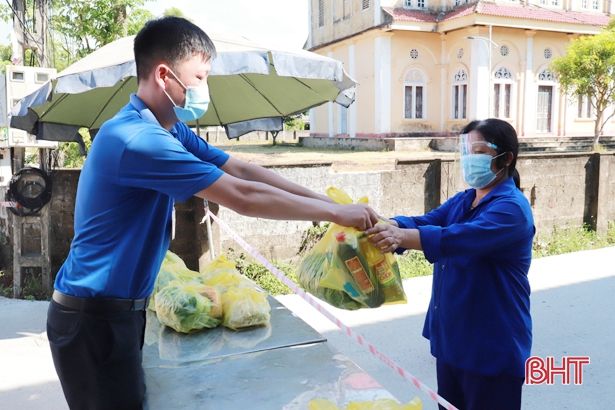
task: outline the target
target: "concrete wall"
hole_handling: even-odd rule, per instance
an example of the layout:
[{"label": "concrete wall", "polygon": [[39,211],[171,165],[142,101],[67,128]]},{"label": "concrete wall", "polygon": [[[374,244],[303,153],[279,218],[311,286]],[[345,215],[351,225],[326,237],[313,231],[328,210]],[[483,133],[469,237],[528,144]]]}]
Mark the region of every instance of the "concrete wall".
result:
[{"label": "concrete wall", "polygon": [[[610,201],[615,195],[615,154],[574,154],[527,155],[519,158],[518,165],[524,194],[531,203],[539,234],[549,234],[553,226],[589,224],[604,233],[608,221],[615,220],[615,201]],[[432,209],[463,188],[460,181],[458,164],[452,161],[431,159],[398,162],[394,169],[368,171],[349,168],[344,164],[276,167],[275,171],[286,178],[320,192],[330,185],[341,187],[355,198],[368,195],[372,206],[383,216],[401,214],[412,215],[421,214]],[[302,233],[311,226],[311,222],[295,221],[274,221],[244,217],[228,209],[213,207],[214,212],[267,257],[273,259],[281,259],[294,256],[298,248]],[[51,203],[51,252],[52,271],[56,272],[68,252],[73,233],[74,200],[79,170],[57,170],[54,174],[54,191]],[[183,204],[177,204],[177,232],[171,248],[185,259],[189,267],[196,270],[200,264],[208,261],[208,247],[205,226],[199,223],[204,213],[201,200],[194,198]],[[215,248],[218,252],[230,248],[241,250],[234,240],[214,225]],[[11,261],[7,259],[6,247],[12,245],[1,242],[4,267],[10,272]]]}]

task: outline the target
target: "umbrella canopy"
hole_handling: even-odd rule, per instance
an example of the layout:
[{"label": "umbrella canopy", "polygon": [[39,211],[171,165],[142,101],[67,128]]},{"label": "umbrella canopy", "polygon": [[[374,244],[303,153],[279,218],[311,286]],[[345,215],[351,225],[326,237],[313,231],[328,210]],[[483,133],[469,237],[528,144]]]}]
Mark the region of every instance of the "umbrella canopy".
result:
[{"label": "umbrella canopy", "polygon": [[[208,79],[211,101],[208,111],[199,121],[200,126],[224,126],[230,139],[254,130],[281,130],[283,118],[329,101],[336,102],[347,107],[353,102],[355,82],[345,73],[340,62],[305,50],[273,50],[254,43],[244,38],[235,38],[213,35],[212,39],[217,49],[217,56],[212,63],[212,69]],[[137,90],[136,69],[133,52],[134,35],[113,41],[68,67],[54,79],[20,101],[12,110],[11,126],[28,131],[40,139],[60,141],[80,141],[78,129],[84,127],[89,129],[95,134],[102,124],[120,110],[129,100],[129,95]]]}]

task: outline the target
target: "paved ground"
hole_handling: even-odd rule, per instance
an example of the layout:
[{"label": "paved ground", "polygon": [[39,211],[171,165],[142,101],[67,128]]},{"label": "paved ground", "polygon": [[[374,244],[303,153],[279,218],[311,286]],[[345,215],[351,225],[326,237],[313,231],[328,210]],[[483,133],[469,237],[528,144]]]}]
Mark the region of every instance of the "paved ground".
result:
[{"label": "paved ground", "polygon": [[[615,309],[615,247],[534,260],[530,276],[533,291],[532,300],[532,311],[534,323],[534,354],[544,357],[553,356],[558,359],[565,355],[590,355],[592,362],[584,371],[584,385],[525,386],[523,409],[580,409],[611,408],[615,402],[615,319],[613,315]],[[0,298],[0,408],[25,410],[36,409],[66,409],[49,353],[44,328],[47,303],[22,301]],[[407,305],[390,306],[378,309],[349,312],[332,309],[342,320],[351,325],[404,367],[435,389],[434,359],[429,355],[428,344],[420,335],[431,288],[431,276],[407,280],[404,284],[410,301]],[[348,356],[372,375],[401,400],[408,400],[419,393],[390,370],[373,359],[309,306],[293,295],[278,298],[329,339],[330,345]],[[426,409],[436,408],[423,395]]]}]

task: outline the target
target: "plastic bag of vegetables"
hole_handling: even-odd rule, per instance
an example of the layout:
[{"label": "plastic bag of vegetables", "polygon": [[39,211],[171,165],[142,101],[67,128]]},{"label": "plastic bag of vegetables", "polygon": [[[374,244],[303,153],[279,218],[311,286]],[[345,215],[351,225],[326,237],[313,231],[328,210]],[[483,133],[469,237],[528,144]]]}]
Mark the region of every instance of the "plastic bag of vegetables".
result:
[{"label": "plastic bag of vegetables", "polygon": [[168,283],[157,292],[155,299],[155,307],[158,320],[163,324],[179,332],[188,333],[202,329],[215,327],[220,323],[222,315],[222,306],[220,296],[217,289],[193,282],[182,282],[177,279]]},{"label": "plastic bag of vegetables", "polygon": [[223,320],[222,323],[225,327],[235,330],[256,326],[268,325],[270,321],[270,314],[271,308],[267,299],[267,294],[252,287],[232,287],[222,293]]}]

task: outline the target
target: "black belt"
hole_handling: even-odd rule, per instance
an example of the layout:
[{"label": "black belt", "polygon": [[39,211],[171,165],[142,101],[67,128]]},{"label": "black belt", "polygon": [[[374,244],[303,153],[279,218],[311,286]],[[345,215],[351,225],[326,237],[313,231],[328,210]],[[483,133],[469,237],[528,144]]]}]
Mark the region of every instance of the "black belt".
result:
[{"label": "black belt", "polygon": [[67,295],[55,290],[53,291],[52,300],[61,305],[74,310],[103,312],[108,311],[141,311],[145,310],[147,306],[148,298],[138,299],[101,298],[84,298]]}]

